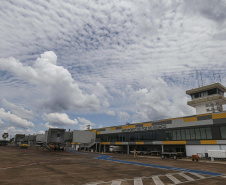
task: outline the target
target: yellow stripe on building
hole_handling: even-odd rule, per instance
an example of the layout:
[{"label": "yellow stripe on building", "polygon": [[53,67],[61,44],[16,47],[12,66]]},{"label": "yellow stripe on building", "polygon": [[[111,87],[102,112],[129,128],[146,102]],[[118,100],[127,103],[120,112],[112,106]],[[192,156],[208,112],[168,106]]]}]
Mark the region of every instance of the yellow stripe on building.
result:
[{"label": "yellow stripe on building", "polygon": [[96,130],[92,130],[92,132],[96,132]]},{"label": "yellow stripe on building", "polygon": [[144,122],[143,127],[153,126],[152,125],[151,121],[150,123],[145,123]]},{"label": "yellow stripe on building", "polygon": [[176,144],[174,145],[181,144],[186,144],[186,141],[162,141],[162,144],[167,145],[173,145]]},{"label": "yellow stripe on building", "polygon": [[116,145],[122,145],[122,142],[115,142]]},{"label": "yellow stripe on building", "polygon": [[200,140],[200,143],[203,144],[217,144],[217,141],[215,140]]},{"label": "yellow stripe on building", "polygon": [[221,113],[217,114],[212,114],[212,119],[215,119],[226,118],[226,113]]},{"label": "yellow stripe on building", "polygon": [[110,142],[101,142],[101,145],[110,145]]},{"label": "yellow stripe on building", "polygon": [[102,133],[100,131],[96,133],[97,135]]},{"label": "yellow stripe on building", "polygon": [[111,130],[116,130],[116,127],[112,127],[112,128],[109,129]]},{"label": "yellow stripe on building", "polygon": [[136,145],[143,145],[145,143],[143,142],[136,142]]},{"label": "yellow stripe on building", "polygon": [[135,128],[135,125],[126,125],[121,127],[123,128],[121,129],[128,129]]},{"label": "yellow stripe on building", "polygon": [[196,116],[194,117],[184,118],[184,122],[190,122],[197,121],[197,117]]},{"label": "yellow stripe on building", "polygon": [[207,113],[209,114],[203,114],[197,115],[198,117],[211,115],[211,113]]}]

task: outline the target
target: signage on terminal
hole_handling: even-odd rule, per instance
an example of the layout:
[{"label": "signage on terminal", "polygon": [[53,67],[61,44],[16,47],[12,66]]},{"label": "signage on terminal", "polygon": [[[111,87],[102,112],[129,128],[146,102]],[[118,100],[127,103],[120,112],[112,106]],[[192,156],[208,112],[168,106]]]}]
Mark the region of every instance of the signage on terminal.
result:
[{"label": "signage on terminal", "polygon": [[140,127],[128,129],[123,129],[122,132],[131,132],[140,131],[155,130],[162,129],[166,129],[166,125],[155,125],[151,126],[145,127]]}]

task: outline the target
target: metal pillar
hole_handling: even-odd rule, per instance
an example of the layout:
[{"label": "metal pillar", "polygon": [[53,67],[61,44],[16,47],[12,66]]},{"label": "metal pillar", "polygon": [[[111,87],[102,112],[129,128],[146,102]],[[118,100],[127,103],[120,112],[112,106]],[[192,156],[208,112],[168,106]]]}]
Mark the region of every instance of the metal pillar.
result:
[{"label": "metal pillar", "polygon": [[162,146],[162,154],[164,151],[164,145],[160,145]]},{"label": "metal pillar", "polygon": [[96,145],[96,151],[94,152],[97,152],[97,142]]},{"label": "metal pillar", "polygon": [[104,145],[104,154],[106,151],[106,145]]},{"label": "metal pillar", "polygon": [[127,145],[127,154],[129,154],[129,145]]}]

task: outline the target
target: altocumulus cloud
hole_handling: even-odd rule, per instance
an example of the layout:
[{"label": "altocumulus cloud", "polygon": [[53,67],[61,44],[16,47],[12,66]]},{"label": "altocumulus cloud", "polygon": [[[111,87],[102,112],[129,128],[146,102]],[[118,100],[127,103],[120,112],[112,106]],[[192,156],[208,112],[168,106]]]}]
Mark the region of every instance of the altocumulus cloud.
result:
[{"label": "altocumulus cloud", "polygon": [[43,93],[43,94],[49,98],[40,97],[42,98],[41,104],[42,108],[46,109],[50,111],[58,111],[71,109],[73,108],[78,111],[86,110],[90,110],[94,111],[98,109],[100,105],[100,102],[94,94],[89,95],[83,94],[67,69],[66,69],[61,66],[56,66],[57,58],[54,52],[50,51],[43,54],[37,59],[33,66],[26,66],[17,60],[13,58],[0,59],[0,66],[2,70],[6,70],[12,73],[21,79],[31,84],[36,86],[39,91]]}]

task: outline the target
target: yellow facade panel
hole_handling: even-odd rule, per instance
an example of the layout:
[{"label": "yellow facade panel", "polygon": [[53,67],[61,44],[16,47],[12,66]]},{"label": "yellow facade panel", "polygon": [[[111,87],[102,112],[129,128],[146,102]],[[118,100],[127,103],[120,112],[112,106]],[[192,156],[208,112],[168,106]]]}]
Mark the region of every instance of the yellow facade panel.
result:
[{"label": "yellow facade panel", "polygon": [[116,130],[116,127],[112,127],[112,128],[109,129],[111,130]]},{"label": "yellow facade panel", "polygon": [[92,130],[92,132],[96,132],[96,130]]},{"label": "yellow facade panel", "polygon": [[217,141],[215,140],[200,140],[200,143],[203,144],[217,144]]},{"label": "yellow facade panel", "polygon": [[99,135],[97,134],[101,134],[101,132],[97,132],[96,134]]},{"label": "yellow facade panel", "polygon": [[101,145],[110,145],[110,142],[101,142]]},{"label": "yellow facade panel", "polygon": [[186,142],[187,141],[162,141],[162,144],[167,145],[180,145],[178,144],[182,145],[181,144],[183,145],[184,144],[185,146]]},{"label": "yellow facade panel", "polygon": [[121,145],[123,143],[121,142],[115,142],[116,145]]},{"label": "yellow facade panel", "polygon": [[212,114],[212,119],[215,119],[226,118],[226,113],[221,113],[217,114]]},{"label": "yellow facade panel", "polygon": [[194,117],[184,118],[184,122],[190,122],[197,121],[197,117],[196,116]]},{"label": "yellow facade panel", "polygon": [[143,142],[136,142],[136,145],[143,145],[145,143]]},{"label": "yellow facade panel", "polygon": [[198,117],[203,116],[207,116],[212,114],[210,113],[206,114],[197,115]]},{"label": "yellow facade panel", "polygon": [[145,123],[144,122],[143,127],[153,126],[152,125],[151,121],[150,123]]},{"label": "yellow facade panel", "polygon": [[128,129],[135,128],[135,125],[126,125],[121,127],[123,128],[121,129]]}]

